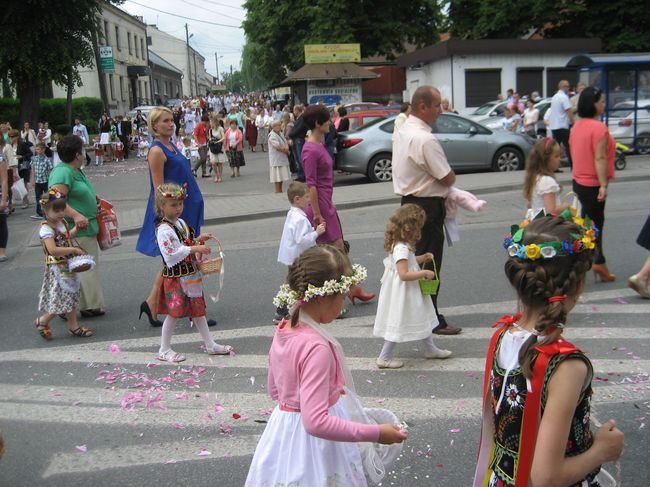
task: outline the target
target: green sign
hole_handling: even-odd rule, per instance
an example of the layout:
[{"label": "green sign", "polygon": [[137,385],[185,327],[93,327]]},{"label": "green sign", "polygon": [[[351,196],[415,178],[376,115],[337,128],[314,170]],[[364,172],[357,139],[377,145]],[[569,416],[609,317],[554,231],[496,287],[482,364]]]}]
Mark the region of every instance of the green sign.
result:
[{"label": "green sign", "polygon": [[113,55],[113,51],[111,46],[99,46],[99,54],[101,66],[102,71],[109,73],[113,73],[115,72]]}]

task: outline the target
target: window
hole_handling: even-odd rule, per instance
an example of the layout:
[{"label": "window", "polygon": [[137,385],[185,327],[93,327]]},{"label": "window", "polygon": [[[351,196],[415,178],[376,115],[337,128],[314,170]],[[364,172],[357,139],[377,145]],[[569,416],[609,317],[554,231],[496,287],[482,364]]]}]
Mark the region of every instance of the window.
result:
[{"label": "window", "polygon": [[470,122],[464,119],[457,117],[445,115],[441,115],[437,120],[433,129],[433,133],[448,134],[463,134],[468,133],[472,125]]},{"label": "window", "polygon": [[109,26],[108,21],[105,20],[104,23],[104,43],[105,45],[109,45]]},{"label": "window", "polygon": [[128,31],[127,35],[128,51],[129,55],[132,55],[132,48],[131,33],[129,32]]},{"label": "window", "polygon": [[118,25],[115,25],[115,44],[117,48],[118,51],[122,51],[121,50],[119,35],[119,29]]},{"label": "window", "polygon": [[547,68],[546,96],[553,96],[558,90],[558,85],[560,81],[567,80],[572,88],[574,88],[578,80],[578,73],[576,69],[558,68]]},{"label": "window", "polygon": [[144,81],[144,88],[143,97],[148,100],[148,97],[150,93],[149,90],[149,86],[148,81]]},{"label": "window", "polygon": [[496,99],[501,92],[501,69],[487,70],[465,70],[465,95],[466,99],[465,104],[468,107],[478,107],[485,103]]},{"label": "window", "polygon": [[154,79],[154,94],[158,95],[159,93],[160,95],[159,85],[159,81],[158,79]]},{"label": "window", "polygon": [[114,92],[114,90],[113,75],[111,74],[108,75],[109,79],[109,83],[110,97],[111,100],[115,99]]},{"label": "window", "polygon": [[141,58],[144,60],[146,60],[145,49],[144,38],[141,37],[140,40],[141,54]]},{"label": "window", "polygon": [[394,119],[389,122],[384,124],[379,127],[382,131],[392,134],[394,131],[394,127],[395,123]]},{"label": "window", "polygon": [[138,44],[137,37],[134,33],[133,37],[135,48],[135,55],[137,59],[139,57],[138,48]]},{"label": "window", "polygon": [[517,76],[516,89],[520,96],[529,95],[534,91],[536,91],[541,95],[543,92],[543,68],[517,68]]},{"label": "window", "polygon": [[126,99],[124,91],[123,81],[123,77],[122,76],[118,76],[119,81],[119,85],[120,97],[122,101],[125,101]]}]

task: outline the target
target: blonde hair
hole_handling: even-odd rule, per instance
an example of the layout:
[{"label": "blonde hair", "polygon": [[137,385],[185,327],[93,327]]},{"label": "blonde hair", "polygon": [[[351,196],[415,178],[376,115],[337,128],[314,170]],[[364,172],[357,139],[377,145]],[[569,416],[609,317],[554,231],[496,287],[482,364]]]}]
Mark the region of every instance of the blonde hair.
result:
[{"label": "blonde hair", "polygon": [[394,246],[397,242],[401,242],[413,247],[417,241],[421,236],[421,231],[426,219],[426,215],[424,211],[420,206],[413,204],[405,204],[399,208],[392,214],[386,227],[384,242],[384,249],[388,252],[392,252]]},{"label": "blonde hair", "polygon": [[161,117],[166,113],[173,117],[173,113],[168,107],[159,106],[152,109],[149,113],[147,119],[147,123],[149,130],[155,138],[159,135],[155,128]]},{"label": "blonde hair", "polygon": [[154,190],[154,207],[156,215],[160,217],[164,217],[163,208],[164,204],[171,199],[164,195],[163,193],[174,193],[183,189],[180,185],[173,183],[164,183]]},{"label": "blonde hair", "polygon": [[293,204],[296,197],[301,197],[306,194],[308,190],[308,186],[304,183],[299,181],[292,181],[288,186],[287,191],[287,195],[290,203]]}]

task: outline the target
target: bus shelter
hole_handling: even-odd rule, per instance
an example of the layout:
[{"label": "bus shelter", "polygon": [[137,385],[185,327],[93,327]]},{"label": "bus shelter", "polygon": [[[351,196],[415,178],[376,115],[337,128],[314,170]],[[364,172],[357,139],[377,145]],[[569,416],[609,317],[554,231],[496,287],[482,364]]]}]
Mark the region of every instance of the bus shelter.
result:
[{"label": "bus shelter", "polygon": [[567,68],[579,68],[579,80],[586,84],[600,89],[605,93],[606,107],[603,117],[612,135],[617,141],[629,146],[642,154],[650,154],[650,53],[583,54],[575,56],[568,61]]}]

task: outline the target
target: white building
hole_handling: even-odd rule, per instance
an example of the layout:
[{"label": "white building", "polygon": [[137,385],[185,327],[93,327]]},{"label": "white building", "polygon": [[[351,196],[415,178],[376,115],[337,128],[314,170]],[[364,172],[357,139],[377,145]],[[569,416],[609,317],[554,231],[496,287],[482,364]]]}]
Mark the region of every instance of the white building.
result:
[{"label": "white building", "polygon": [[179,96],[192,96],[200,94],[204,95],[208,88],[207,79],[213,78],[205,72],[205,58],[183,40],[173,36],[158,29],[156,25],[147,25],[147,33],[151,40],[150,48],[158,55],[183,72],[182,87],[182,92]]},{"label": "white building", "polygon": [[[102,72],[106,88],[106,97],[104,101],[111,115],[125,114],[136,105],[150,104],[152,99],[148,64],[147,41],[147,28],[140,18],[131,15],[105,1],[102,7],[102,17],[100,21],[102,28],[102,35],[98,41],[100,47],[107,46],[112,47],[114,72]],[[81,86],[76,87],[73,97],[101,97],[100,82],[97,68],[94,64],[89,68],[81,68],[80,73],[82,82]],[[64,99],[67,95],[65,87],[53,85],[53,97]]]},{"label": "white building", "polygon": [[522,96],[537,90],[541,96],[552,96],[557,90],[559,80],[566,79],[574,86],[578,78],[577,69],[565,67],[575,54],[599,52],[601,48],[600,39],[544,39],[536,40],[514,39],[487,39],[483,40],[449,40],[417,50],[398,58],[397,65],[406,69],[406,88],[403,100],[409,100],[419,85],[431,85],[437,87],[443,96],[449,99],[453,107],[461,113],[466,113],[473,108],[495,99],[511,88]]}]

